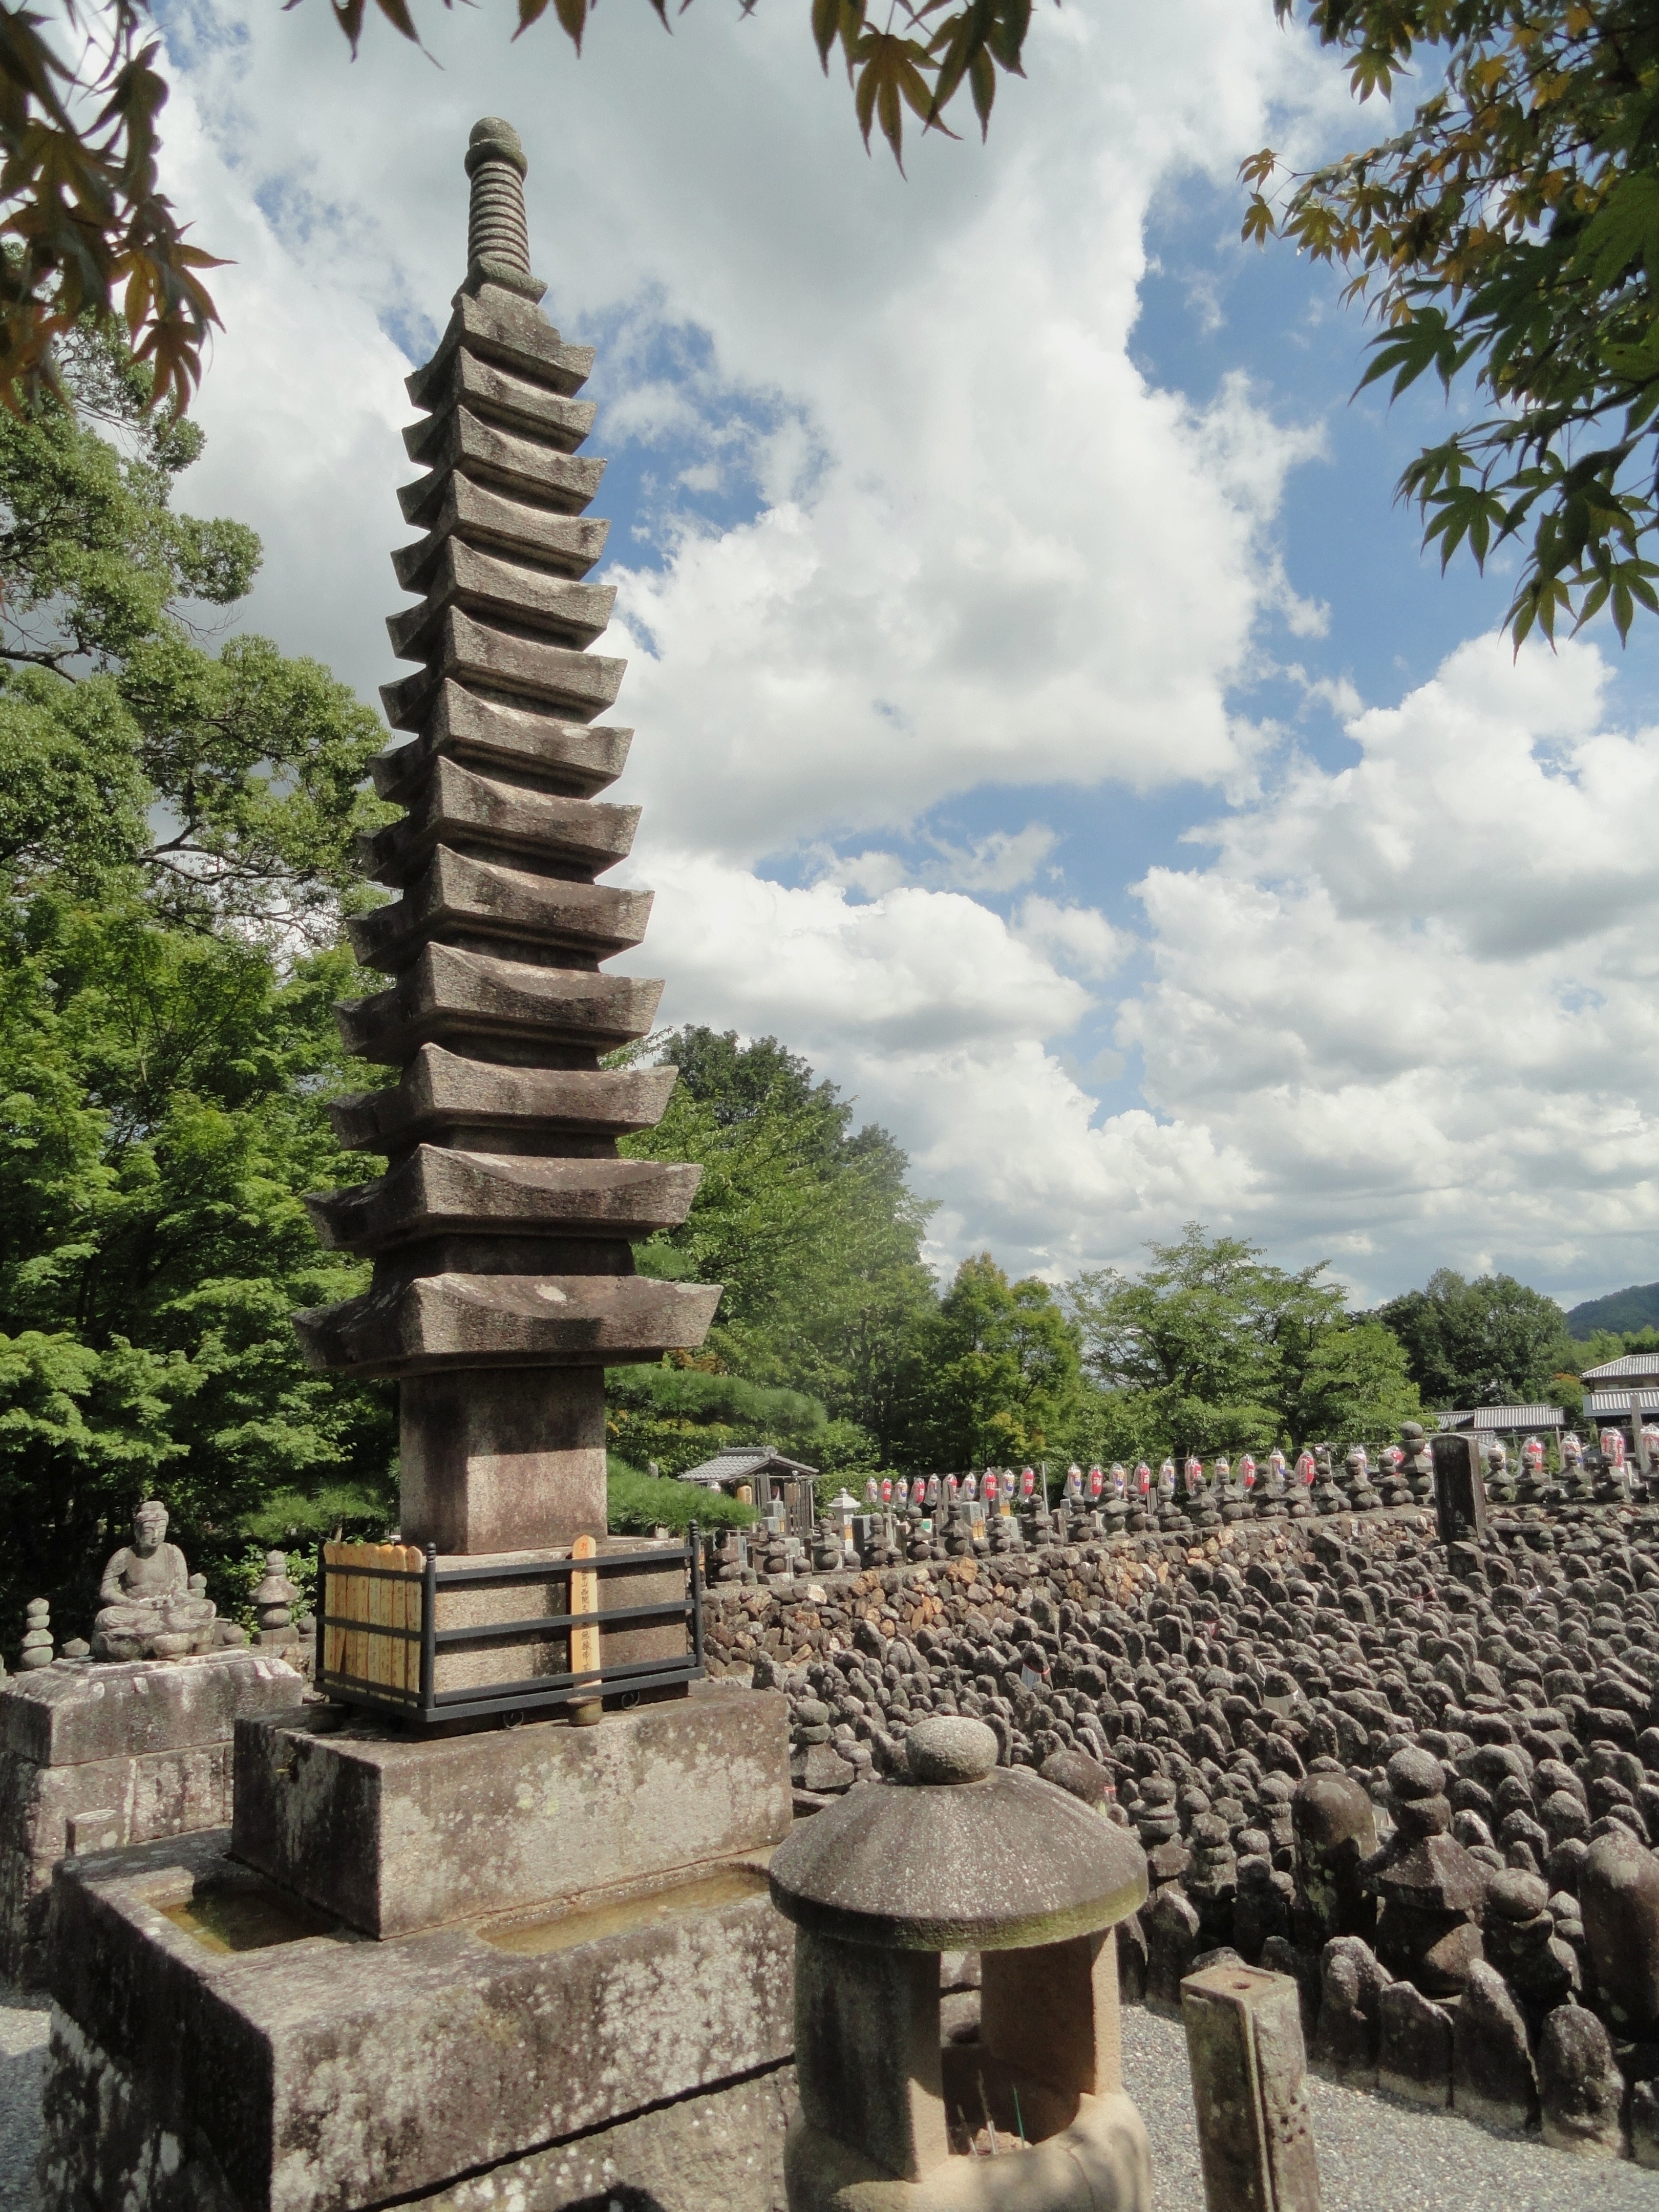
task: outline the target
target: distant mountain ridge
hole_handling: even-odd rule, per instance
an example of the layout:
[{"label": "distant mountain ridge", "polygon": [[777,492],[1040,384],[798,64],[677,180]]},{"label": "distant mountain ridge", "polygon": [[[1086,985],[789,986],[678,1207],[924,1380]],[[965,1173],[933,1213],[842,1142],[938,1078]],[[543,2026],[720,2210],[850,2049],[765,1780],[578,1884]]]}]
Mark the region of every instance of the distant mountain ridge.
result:
[{"label": "distant mountain ridge", "polygon": [[1574,1339],[1583,1340],[1596,1328],[1622,1333],[1659,1325],[1659,1282],[1628,1287],[1569,1309],[1565,1318]]}]

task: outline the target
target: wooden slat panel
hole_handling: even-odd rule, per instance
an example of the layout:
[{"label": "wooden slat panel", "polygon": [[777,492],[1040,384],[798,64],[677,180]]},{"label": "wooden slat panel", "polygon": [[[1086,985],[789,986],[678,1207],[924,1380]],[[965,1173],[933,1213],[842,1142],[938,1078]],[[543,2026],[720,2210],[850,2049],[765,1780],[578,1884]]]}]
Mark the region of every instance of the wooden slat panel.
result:
[{"label": "wooden slat panel", "polygon": [[[390,1623],[393,1587],[378,1574],[368,1581],[367,1612],[371,1628],[368,1641],[368,1678],[378,1686],[386,1685],[389,1679],[387,1649],[390,1639],[379,1632]],[[370,1546],[371,1565],[382,1571],[393,1564],[393,1547],[384,1543]]]},{"label": "wooden slat panel", "polygon": [[398,1671],[393,1678],[398,1689],[412,1698],[419,1690],[419,1633],[422,1620],[422,1586],[418,1578],[424,1565],[422,1552],[412,1547],[400,1547],[398,1563],[410,1578],[398,1585],[399,1596],[398,1625],[414,1632],[398,1644]]},{"label": "wooden slat panel", "polygon": [[[342,1541],[335,1547],[337,1570],[336,1595],[331,1609],[343,1624],[349,1622],[352,1601],[352,1578],[349,1571],[355,1547]],[[349,1628],[343,1625],[337,1632],[336,1671],[343,1675],[347,1671],[349,1644]]]},{"label": "wooden slat panel", "polygon": [[[344,1671],[356,1680],[363,1680],[367,1670],[366,1638],[362,1627],[355,1626],[347,1632]],[[346,1611],[354,1625],[364,1619],[366,1583],[361,1576],[353,1572],[349,1581],[349,1600]],[[354,1568],[368,1564],[368,1546],[358,1543],[349,1547],[349,1565]]]},{"label": "wooden slat panel", "polygon": [[[571,1629],[569,1636],[569,1666],[571,1673],[578,1674],[600,1668],[600,1632],[597,1625],[589,1627]],[[599,1611],[599,1577],[596,1572],[576,1571],[570,1577],[570,1611],[574,1615]],[[592,1559],[598,1555],[597,1539],[585,1534],[574,1538],[571,1553],[573,1559]]]},{"label": "wooden slat panel", "polygon": [[[404,1644],[400,1635],[389,1634],[385,1638],[386,1648],[384,1680],[388,1689],[400,1695],[404,1686]],[[388,1631],[401,1631],[406,1622],[405,1584],[400,1580],[386,1583],[387,1596],[386,1620]],[[406,1563],[405,1549],[400,1543],[386,1546],[386,1565],[401,1573]]]},{"label": "wooden slat panel", "polygon": [[[327,1613],[332,1616],[339,1617],[344,1611],[344,1583],[340,1571],[341,1558],[345,1547],[337,1541],[325,1544],[324,1553],[326,1571],[325,1594]],[[327,1626],[325,1631],[324,1650],[324,1668],[326,1674],[337,1674],[340,1668],[343,1639],[343,1632],[337,1626]]]},{"label": "wooden slat panel", "polygon": [[409,1644],[407,1657],[407,1684],[411,1696],[418,1697],[421,1680],[422,1645],[418,1639],[425,1635],[426,1626],[425,1555],[417,1546],[407,1548],[408,1563],[414,1579],[410,1587],[409,1605],[409,1626],[416,1632],[416,1638]]}]

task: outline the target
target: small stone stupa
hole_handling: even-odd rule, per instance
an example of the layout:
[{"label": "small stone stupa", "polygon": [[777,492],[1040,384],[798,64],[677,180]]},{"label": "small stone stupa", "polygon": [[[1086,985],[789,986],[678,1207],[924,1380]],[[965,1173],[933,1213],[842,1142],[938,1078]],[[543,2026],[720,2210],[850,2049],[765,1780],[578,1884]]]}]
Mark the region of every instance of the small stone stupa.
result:
[{"label": "small stone stupa", "polygon": [[697,1171],[617,1158],[617,1139],[660,1117],[674,1072],[602,1063],[651,1024],[659,987],[601,969],[643,934],[649,896],[595,880],[629,851],[635,811],[599,798],[623,769],[629,733],[595,720],[616,696],[622,665],[586,651],[608,621],[611,592],[586,584],[605,526],[584,516],[603,465],[579,456],[594,410],[575,397],[592,362],[547,322],[529,269],[520,141],[494,118],[471,132],[470,269],[436,355],[409,383],[426,416],[407,439],[427,472],[401,496],[420,538],[395,556],[400,581],[422,597],[391,628],[416,672],[386,693],[397,743],[376,777],[403,817],[368,841],[367,866],[400,896],[352,925],[358,955],[391,980],[340,1013],[347,1039],[398,1077],[335,1109],[343,1141],[387,1158],[382,1177],[312,1201],[325,1237],[375,1262],[363,1297],[297,1317],[307,1357],[325,1370],[400,1383],[401,1540],[324,1547],[316,1683],[329,1703],[236,1725],[233,1828],[65,1868],[56,1883],[51,1984],[58,2005],[41,2175],[47,2212],[143,2198],[150,2212],[353,2212],[392,2203],[533,2203],[540,2212],[619,2197],[679,2212],[769,2212],[780,2189],[790,2033],[788,1933],[769,1904],[764,1863],[792,1812],[786,1700],[702,1680],[695,1565],[684,1547],[606,1534],[603,1369],[702,1342],[719,1290],[638,1276],[631,1243],[684,1218]]}]

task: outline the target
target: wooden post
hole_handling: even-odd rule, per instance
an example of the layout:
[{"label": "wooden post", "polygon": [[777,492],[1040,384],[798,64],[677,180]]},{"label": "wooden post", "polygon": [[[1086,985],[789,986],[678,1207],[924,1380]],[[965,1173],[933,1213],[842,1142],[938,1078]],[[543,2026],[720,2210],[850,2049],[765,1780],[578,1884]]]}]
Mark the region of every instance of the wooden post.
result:
[{"label": "wooden post", "polygon": [[[596,1625],[570,1629],[568,1641],[570,1672],[574,1674],[597,1673],[601,1666],[599,1627]],[[569,1611],[573,1615],[599,1612],[599,1578],[596,1571],[574,1569],[569,1578]],[[602,1717],[602,1698],[596,1689],[573,1702],[569,1710],[573,1726],[596,1726]],[[589,1560],[597,1557],[598,1541],[590,1534],[580,1534],[573,1540],[572,1560]]]}]

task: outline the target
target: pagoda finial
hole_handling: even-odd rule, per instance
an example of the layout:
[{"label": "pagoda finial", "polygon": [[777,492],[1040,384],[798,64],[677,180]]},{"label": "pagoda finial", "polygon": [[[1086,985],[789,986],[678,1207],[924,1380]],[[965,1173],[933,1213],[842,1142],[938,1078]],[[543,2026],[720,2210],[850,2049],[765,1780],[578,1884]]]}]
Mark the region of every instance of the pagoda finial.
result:
[{"label": "pagoda finial", "polygon": [[517,131],[501,118],[483,118],[471,129],[465,165],[471,181],[468,236],[469,269],[465,289],[475,293],[483,283],[494,283],[539,301],[545,288],[532,276],[523,184],[528,164]]}]

